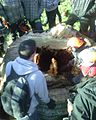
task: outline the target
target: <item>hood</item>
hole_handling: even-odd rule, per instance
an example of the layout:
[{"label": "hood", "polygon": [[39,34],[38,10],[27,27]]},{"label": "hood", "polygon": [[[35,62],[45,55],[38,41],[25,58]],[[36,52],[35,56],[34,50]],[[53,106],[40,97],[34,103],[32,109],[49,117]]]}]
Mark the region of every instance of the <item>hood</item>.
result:
[{"label": "hood", "polygon": [[15,71],[18,75],[23,75],[34,72],[38,70],[38,68],[37,64],[36,64],[31,61],[23,59],[19,57],[17,57],[12,63],[12,65]]}]

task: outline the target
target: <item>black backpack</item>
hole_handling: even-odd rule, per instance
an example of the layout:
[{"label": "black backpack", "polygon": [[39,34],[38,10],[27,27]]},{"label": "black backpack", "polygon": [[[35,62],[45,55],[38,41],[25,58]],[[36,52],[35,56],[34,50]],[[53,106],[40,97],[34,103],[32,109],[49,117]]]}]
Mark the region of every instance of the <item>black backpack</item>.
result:
[{"label": "black backpack", "polygon": [[28,82],[25,77],[26,76],[20,76],[16,74],[13,68],[13,66],[11,72],[11,73],[7,80],[6,81],[4,85],[3,91],[1,95],[1,100],[4,111],[15,118],[19,118],[23,117],[27,114],[29,107],[31,99],[30,97],[29,88]]}]

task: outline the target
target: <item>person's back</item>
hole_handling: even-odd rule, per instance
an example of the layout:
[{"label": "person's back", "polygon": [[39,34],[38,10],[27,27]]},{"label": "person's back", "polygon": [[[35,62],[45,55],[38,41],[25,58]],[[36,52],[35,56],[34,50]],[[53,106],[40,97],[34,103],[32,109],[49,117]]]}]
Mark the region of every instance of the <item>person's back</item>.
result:
[{"label": "person's back", "polygon": [[[19,119],[21,120],[26,119],[26,116],[30,118],[30,120],[32,116],[33,120],[37,120],[39,119],[38,116],[37,111],[36,109],[40,101],[42,101],[47,104],[50,109],[53,109],[55,106],[55,102],[49,98],[48,93],[46,82],[46,81],[43,74],[38,68],[37,64],[33,62],[34,57],[36,53],[35,54],[36,50],[36,45],[35,41],[31,40],[28,40],[24,41],[20,44],[18,52],[20,57],[18,57],[13,61],[8,62],[7,66],[6,67],[6,73],[7,79],[10,74],[12,66],[13,68],[13,69],[16,73],[18,75],[22,75],[20,76],[24,75],[26,78],[29,84],[30,95],[31,99],[30,106],[25,116],[25,117]],[[52,105],[53,103],[53,107]]]}]

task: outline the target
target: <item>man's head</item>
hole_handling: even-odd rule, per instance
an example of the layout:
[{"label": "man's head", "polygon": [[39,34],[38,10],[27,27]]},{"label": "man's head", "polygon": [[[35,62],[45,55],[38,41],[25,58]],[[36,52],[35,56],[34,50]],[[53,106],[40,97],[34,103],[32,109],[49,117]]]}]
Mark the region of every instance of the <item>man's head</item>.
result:
[{"label": "man's head", "polygon": [[78,57],[80,61],[80,66],[79,66],[81,70],[83,75],[86,76],[90,76],[91,77],[96,76],[96,49],[90,47],[90,48],[85,49],[80,52],[78,56]]},{"label": "man's head", "polygon": [[96,49],[90,47],[90,48],[85,49],[80,52],[78,56],[79,59],[81,59],[81,65],[87,66],[91,66],[96,63]]},{"label": "man's head", "polygon": [[85,41],[82,39],[78,37],[73,37],[69,38],[69,39],[67,43],[67,46],[70,47],[78,49],[79,48],[84,45]]},{"label": "man's head", "polygon": [[18,51],[20,57],[27,60],[30,59],[30,58],[32,55],[33,54],[36,52],[36,42],[34,40],[30,39],[28,40],[26,40],[20,43]]}]

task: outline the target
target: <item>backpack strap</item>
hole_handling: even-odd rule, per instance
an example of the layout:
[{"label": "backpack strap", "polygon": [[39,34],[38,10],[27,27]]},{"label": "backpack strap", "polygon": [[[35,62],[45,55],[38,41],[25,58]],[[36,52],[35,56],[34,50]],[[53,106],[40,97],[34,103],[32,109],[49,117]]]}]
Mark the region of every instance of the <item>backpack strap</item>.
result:
[{"label": "backpack strap", "polygon": [[20,77],[22,75],[18,75],[13,68],[12,64],[11,66],[11,70],[10,74],[7,78],[7,82],[8,82],[13,79]]}]

